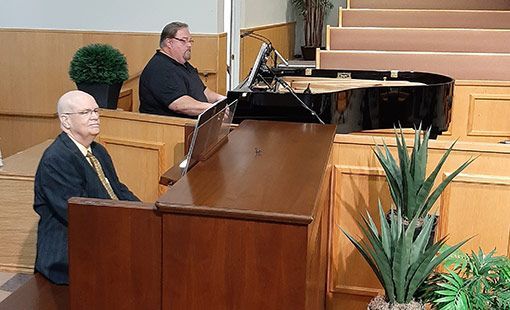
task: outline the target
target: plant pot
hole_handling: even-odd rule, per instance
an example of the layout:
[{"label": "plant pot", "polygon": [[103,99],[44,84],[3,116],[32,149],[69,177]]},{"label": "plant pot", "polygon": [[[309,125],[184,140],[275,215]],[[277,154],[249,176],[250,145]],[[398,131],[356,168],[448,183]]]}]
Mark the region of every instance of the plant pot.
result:
[{"label": "plant pot", "polygon": [[103,108],[112,109],[116,109],[121,87],[122,87],[122,82],[109,85],[108,84],[90,83],[84,83],[76,84],[78,89],[87,93],[94,97],[99,107]]},{"label": "plant pot", "polygon": [[404,304],[395,304],[391,305],[386,301],[384,296],[375,296],[370,302],[367,307],[367,310],[384,310],[388,309],[395,310],[423,310],[425,309],[425,305],[416,301],[411,301],[410,303]]},{"label": "plant pot", "polygon": [[318,47],[310,46],[301,46],[301,50],[302,54],[304,60],[315,60],[316,58],[316,48]]}]

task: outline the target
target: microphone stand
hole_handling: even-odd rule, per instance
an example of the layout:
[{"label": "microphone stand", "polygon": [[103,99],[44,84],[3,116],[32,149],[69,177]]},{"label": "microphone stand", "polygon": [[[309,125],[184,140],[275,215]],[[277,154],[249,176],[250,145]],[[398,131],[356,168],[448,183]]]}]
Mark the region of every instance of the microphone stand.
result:
[{"label": "microphone stand", "polygon": [[309,111],[321,124],[325,124],[325,122],[318,116],[316,112],[309,107],[298,97],[296,93],[288,83],[283,80],[282,78],[275,76],[275,80],[278,82],[286,89],[295,97],[302,107]]},{"label": "microphone stand", "polygon": [[287,66],[289,65],[287,60],[274,48],[271,41],[267,38],[263,36],[252,31],[249,31],[242,34],[241,33],[241,38],[247,37],[251,37],[258,40],[263,42],[269,45],[270,49],[274,52],[274,63],[276,67],[277,59],[280,59],[281,62]]}]

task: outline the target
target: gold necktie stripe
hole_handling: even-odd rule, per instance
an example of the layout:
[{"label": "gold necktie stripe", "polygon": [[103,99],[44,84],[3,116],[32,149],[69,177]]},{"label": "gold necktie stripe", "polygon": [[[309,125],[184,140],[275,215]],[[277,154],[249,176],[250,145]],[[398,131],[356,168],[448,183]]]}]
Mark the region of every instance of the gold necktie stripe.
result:
[{"label": "gold necktie stripe", "polygon": [[86,156],[89,158],[91,162],[93,167],[97,174],[101,182],[107,191],[111,199],[118,200],[118,199],[112,188],[110,184],[107,180],[101,165],[97,158],[89,151],[88,151]]}]

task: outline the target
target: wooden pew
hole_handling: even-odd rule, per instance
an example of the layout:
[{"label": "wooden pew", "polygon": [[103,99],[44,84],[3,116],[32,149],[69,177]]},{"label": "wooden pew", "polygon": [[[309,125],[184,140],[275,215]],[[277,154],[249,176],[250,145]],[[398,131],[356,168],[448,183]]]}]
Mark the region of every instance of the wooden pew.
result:
[{"label": "wooden pew", "polygon": [[105,146],[112,158],[120,178],[142,201],[154,201],[167,189],[157,184],[161,175],[184,157],[184,126],[188,123],[195,123],[193,119],[163,116],[103,109],[101,113],[101,132],[96,140]]},{"label": "wooden pew", "polygon": [[430,72],[442,74],[450,76],[458,80],[493,80],[504,81],[510,79],[510,53],[465,53],[443,52],[421,52],[399,51],[365,51],[351,50],[319,51],[318,49],[317,68],[326,69],[341,69],[380,70],[397,70]]},{"label": "wooden pew", "polygon": [[339,21],[338,25],[341,27],[383,27],[406,28],[458,28],[481,29],[510,29],[510,11],[488,10],[429,10],[407,9],[349,9],[339,8]]},{"label": "wooden pew", "polygon": [[389,28],[367,27],[327,27],[327,33],[326,48],[332,50],[363,50],[396,51],[441,52],[498,53],[509,53],[510,30],[488,29],[444,29],[422,28]]},{"label": "wooden pew", "polygon": [[33,209],[34,195],[34,181],[36,169],[43,152],[50,144],[54,140],[48,140],[4,159],[4,166],[0,168],[0,203],[1,207],[0,218],[0,251],[0,270],[4,271],[29,273],[33,272],[33,266],[35,259],[36,234],[39,217]]},{"label": "wooden pew", "polygon": [[450,0],[446,1],[442,0],[429,0],[425,1],[421,0],[387,0],[383,1],[377,0],[347,0],[347,7],[350,8],[397,9],[439,9],[462,10],[506,10],[510,9],[510,2],[506,0],[486,0],[482,1],[478,0]]}]

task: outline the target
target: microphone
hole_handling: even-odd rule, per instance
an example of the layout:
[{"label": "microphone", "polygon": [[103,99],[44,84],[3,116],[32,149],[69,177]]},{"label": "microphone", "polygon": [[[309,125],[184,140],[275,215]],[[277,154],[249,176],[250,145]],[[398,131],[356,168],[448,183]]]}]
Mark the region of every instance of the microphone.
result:
[{"label": "microphone", "polygon": [[250,30],[252,31],[248,31],[241,33],[240,38],[243,38],[251,35],[251,33],[252,35],[254,31]]},{"label": "microphone", "polygon": [[[300,105],[311,113],[311,115],[315,117],[321,124],[325,124],[325,122],[318,116],[316,112],[306,105],[297,95],[293,89],[289,86],[287,82],[281,78],[276,76],[274,77],[276,80],[278,82],[294,96],[300,104]],[[307,88],[310,93],[311,93],[309,86]]]}]

